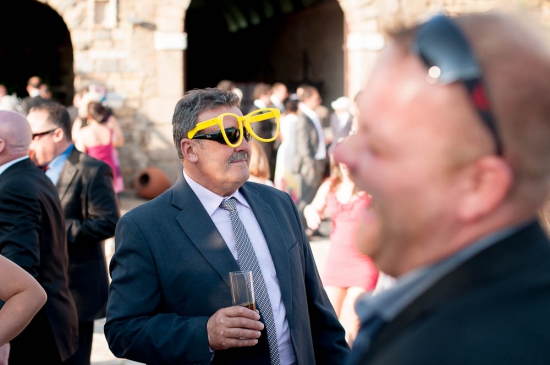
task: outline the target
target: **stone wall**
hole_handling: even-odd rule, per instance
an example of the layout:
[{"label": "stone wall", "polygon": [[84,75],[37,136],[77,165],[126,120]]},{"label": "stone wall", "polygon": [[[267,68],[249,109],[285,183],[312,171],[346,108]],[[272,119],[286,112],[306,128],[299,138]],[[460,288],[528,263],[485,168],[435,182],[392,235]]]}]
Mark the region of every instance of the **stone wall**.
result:
[{"label": "stone wall", "polygon": [[[173,183],[181,172],[181,165],[177,158],[171,135],[171,118],[174,106],[183,93],[183,51],[186,41],[183,31],[186,10],[191,0],[39,0],[55,9],[63,18],[71,34],[74,52],[75,85],[77,89],[91,83],[104,84],[111,92],[107,100],[120,120],[127,142],[119,151],[124,174],[128,187],[139,170],[152,165],[162,168]],[[443,9],[451,13],[489,10],[505,5],[520,6],[534,10],[545,24],[550,24],[550,2],[546,0],[520,0],[507,2],[491,0],[339,0],[345,19],[345,81],[345,94],[353,98],[368,76],[379,51],[384,47],[385,41],[382,30],[399,22],[415,22]]]}]

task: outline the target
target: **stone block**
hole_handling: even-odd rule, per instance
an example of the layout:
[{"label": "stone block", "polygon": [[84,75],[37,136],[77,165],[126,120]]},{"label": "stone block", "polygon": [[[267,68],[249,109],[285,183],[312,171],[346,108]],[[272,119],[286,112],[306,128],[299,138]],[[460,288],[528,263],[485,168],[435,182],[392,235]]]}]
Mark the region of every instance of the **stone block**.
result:
[{"label": "stone block", "polygon": [[93,60],[85,58],[78,58],[78,60],[75,56],[74,64],[74,68],[76,73],[79,74],[85,74],[92,73],[95,69],[95,65]]},{"label": "stone block", "polygon": [[92,34],[93,39],[96,40],[107,40],[111,39],[111,31],[107,29],[95,29]]},{"label": "stone block", "polygon": [[80,2],[82,3],[76,3],[73,7],[69,7],[64,11],[57,9],[59,12],[63,14],[63,18],[68,28],[68,29],[72,30],[76,28],[85,28],[85,23],[87,16],[87,8],[86,3]]},{"label": "stone block", "polygon": [[98,71],[107,73],[108,72],[114,72],[118,71],[118,64],[116,59],[102,59],[98,61]]},{"label": "stone block", "polygon": [[183,52],[179,51],[158,51],[156,59],[157,61],[157,86],[159,94],[164,96],[181,95],[183,91]]}]

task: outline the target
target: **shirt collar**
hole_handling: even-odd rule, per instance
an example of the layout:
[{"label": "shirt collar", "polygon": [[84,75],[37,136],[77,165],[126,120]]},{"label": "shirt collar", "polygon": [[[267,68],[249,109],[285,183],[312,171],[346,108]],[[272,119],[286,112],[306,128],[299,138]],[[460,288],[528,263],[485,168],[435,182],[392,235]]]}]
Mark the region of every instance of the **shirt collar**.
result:
[{"label": "shirt collar", "polygon": [[267,106],[264,102],[258,99],[255,99],[254,102],[253,102],[255,106],[261,109],[264,108],[268,107]]},{"label": "shirt collar", "polygon": [[28,158],[30,157],[28,156],[25,156],[18,158],[8,162],[0,166],[0,175],[8,168],[16,163]]},{"label": "shirt collar", "polygon": [[[193,191],[197,196],[199,200],[209,215],[212,216],[219,207],[225,197],[220,196],[209,190],[198,183],[188,176],[184,169],[183,175],[188,184]],[[233,197],[241,204],[248,208],[250,208],[249,204],[239,190],[237,190],[228,197]]]},{"label": "shirt collar", "polygon": [[453,255],[436,263],[419,268],[398,278],[393,287],[374,296],[369,292],[358,299],[356,306],[356,312],[363,323],[373,316],[379,316],[387,322],[391,321],[404,309],[447,274],[482,251],[510,236],[523,228],[532,222],[528,222],[503,229],[484,237]]},{"label": "shirt collar", "polygon": [[299,105],[299,109],[311,119],[316,122],[319,122],[319,120],[318,116],[313,110],[303,103],[300,103]]},{"label": "shirt collar", "polygon": [[61,169],[75,145],[71,143],[67,149],[53,159],[47,166],[48,166],[50,170],[54,170]]}]

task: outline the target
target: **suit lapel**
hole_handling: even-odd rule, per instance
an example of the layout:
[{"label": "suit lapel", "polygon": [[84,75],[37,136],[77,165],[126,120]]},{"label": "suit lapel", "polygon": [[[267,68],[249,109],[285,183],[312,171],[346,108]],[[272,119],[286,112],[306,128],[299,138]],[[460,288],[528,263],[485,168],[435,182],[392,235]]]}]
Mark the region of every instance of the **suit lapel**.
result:
[{"label": "suit lapel", "polygon": [[79,162],[79,156],[80,152],[74,147],[64,164],[57,182],[56,185],[60,200],[63,201],[63,199],[69,190],[79,170],[77,166]]},{"label": "suit lapel", "polygon": [[200,251],[203,256],[218,273],[225,283],[230,287],[229,277],[228,272],[241,270],[238,265],[218,230],[195,194],[189,186],[183,177],[180,177],[174,186],[172,204],[182,210],[176,219],[183,230],[189,238],[193,245]]},{"label": "suit lapel", "polygon": [[284,236],[278,220],[271,207],[257,191],[252,188],[250,184],[245,183],[240,190],[245,197],[251,208],[260,226],[267,243],[276,271],[284,304],[287,309],[287,315],[289,323],[292,323],[292,311],[289,309],[292,308],[292,286],[290,274],[290,267],[288,251],[289,247],[285,244]]}]

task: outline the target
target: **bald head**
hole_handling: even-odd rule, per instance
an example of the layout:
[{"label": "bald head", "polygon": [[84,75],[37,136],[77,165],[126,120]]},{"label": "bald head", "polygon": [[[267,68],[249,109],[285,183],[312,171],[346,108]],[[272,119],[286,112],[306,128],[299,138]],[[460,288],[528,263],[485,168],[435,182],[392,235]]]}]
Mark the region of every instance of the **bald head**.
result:
[{"label": "bald head", "polygon": [[32,137],[32,133],[29,124],[24,116],[18,113],[9,111],[0,111],[0,165],[29,154],[29,147]]}]

